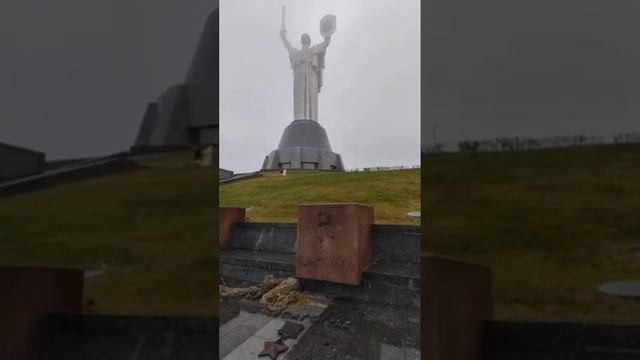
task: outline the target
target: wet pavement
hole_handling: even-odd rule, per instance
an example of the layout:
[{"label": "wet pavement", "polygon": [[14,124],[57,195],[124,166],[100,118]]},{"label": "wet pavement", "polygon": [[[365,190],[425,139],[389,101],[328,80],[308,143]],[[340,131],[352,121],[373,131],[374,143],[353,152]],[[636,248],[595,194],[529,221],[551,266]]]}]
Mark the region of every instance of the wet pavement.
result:
[{"label": "wet pavement", "polygon": [[288,355],[286,359],[350,359],[354,360],[383,359],[419,359],[420,332],[419,309],[413,307],[372,304],[357,301],[345,300],[337,300],[329,306],[310,330],[297,344]]},{"label": "wet pavement", "polygon": [[[292,359],[349,359],[353,360],[390,359],[419,359],[420,336],[419,309],[409,306],[375,304],[352,300],[333,299],[325,302],[329,305],[316,311],[301,310],[310,316],[304,318],[305,329],[296,340],[286,340],[290,350],[284,354],[278,356],[277,360]],[[262,350],[265,341],[274,341],[277,337],[277,331],[291,317],[298,321],[296,313],[302,313],[296,304],[278,316],[271,313],[257,302],[245,300],[227,300],[220,303],[221,347],[221,359],[236,359],[239,353],[242,358],[267,359],[256,355]],[[226,345],[223,351],[223,340]]]}]

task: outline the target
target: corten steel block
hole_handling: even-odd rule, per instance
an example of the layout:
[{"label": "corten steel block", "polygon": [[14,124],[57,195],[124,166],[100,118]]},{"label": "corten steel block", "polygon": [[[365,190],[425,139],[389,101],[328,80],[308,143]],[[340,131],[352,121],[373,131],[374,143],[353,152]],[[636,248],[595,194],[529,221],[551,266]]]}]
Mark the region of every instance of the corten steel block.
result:
[{"label": "corten steel block", "polygon": [[425,255],[422,259],[422,327],[421,331],[422,341],[422,360],[478,360],[483,358],[483,321],[493,318],[492,275],[489,267],[457,261],[431,255]]},{"label": "corten steel block", "polygon": [[233,224],[239,222],[246,222],[246,208],[242,208],[220,207],[219,210],[219,249],[225,249],[231,247],[231,240],[232,234]]},{"label": "corten steel block", "polygon": [[0,266],[0,359],[39,359],[42,341],[43,321],[44,315],[51,314],[82,314],[84,270],[80,269],[63,269],[28,267]]},{"label": "corten steel block", "polygon": [[296,260],[296,277],[304,279],[312,279],[352,285],[359,285],[362,280],[362,272],[370,266],[373,248],[371,230],[374,219],[374,212],[372,207],[355,204],[306,204],[298,207],[298,228]]}]

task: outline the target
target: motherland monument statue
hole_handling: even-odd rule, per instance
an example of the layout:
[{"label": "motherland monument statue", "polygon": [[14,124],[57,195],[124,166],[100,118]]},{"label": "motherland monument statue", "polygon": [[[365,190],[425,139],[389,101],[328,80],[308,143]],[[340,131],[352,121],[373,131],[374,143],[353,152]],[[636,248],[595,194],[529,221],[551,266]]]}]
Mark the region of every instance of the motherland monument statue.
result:
[{"label": "motherland monument statue", "polygon": [[301,48],[294,47],[288,40],[285,24],[286,9],[283,5],[280,37],[288,53],[290,65],[293,71],[293,91],[294,121],[285,130],[277,150],[272,151],[265,159],[262,170],[292,169],[311,169],[344,171],[341,156],[332,151],[326,132],[318,123],[318,96],[323,85],[323,72],[325,65],[325,54],[337,25],[336,15],[325,15],[320,22],[320,33],[325,40],[315,45],[311,46],[311,37],[306,33],[301,35]]},{"label": "motherland monument statue", "polygon": [[280,31],[280,36],[289,54],[289,58],[294,76],[294,120],[318,120],[318,95],[322,86],[322,72],[324,68],[324,59],[327,47],[330,43],[332,33],[335,31],[336,19],[334,15],[327,15],[321,21],[321,33],[325,41],[311,47],[311,37],[306,33],[302,34],[301,39],[301,49],[296,48],[286,39],[285,16],[285,8],[283,5],[282,23],[282,27]]}]

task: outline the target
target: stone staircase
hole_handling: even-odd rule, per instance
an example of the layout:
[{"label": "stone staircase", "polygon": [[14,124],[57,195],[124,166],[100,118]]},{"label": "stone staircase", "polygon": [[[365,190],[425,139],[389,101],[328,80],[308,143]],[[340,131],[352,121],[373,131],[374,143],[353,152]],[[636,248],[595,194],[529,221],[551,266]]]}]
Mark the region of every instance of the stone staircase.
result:
[{"label": "stone staircase", "polygon": [[[300,280],[304,290],[345,298],[391,304],[420,306],[420,226],[386,225],[372,225],[373,255],[374,262],[363,274],[363,280],[361,286],[354,286],[314,280]],[[261,282],[268,273],[280,277],[290,277],[295,276],[297,224],[257,223],[234,223],[232,230],[230,247],[220,251],[219,257],[220,265],[220,273],[223,278],[251,282]]]}]

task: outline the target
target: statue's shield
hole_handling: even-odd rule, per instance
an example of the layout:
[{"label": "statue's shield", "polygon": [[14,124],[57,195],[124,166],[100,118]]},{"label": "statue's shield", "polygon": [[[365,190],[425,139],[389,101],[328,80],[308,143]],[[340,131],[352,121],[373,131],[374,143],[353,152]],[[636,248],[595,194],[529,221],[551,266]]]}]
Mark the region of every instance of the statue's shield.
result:
[{"label": "statue's shield", "polygon": [[320,32],[323,37],[329,37],[335,32],[336,28],[336,16],[331,14],[327,15],[325,15],[320,21]]}]

